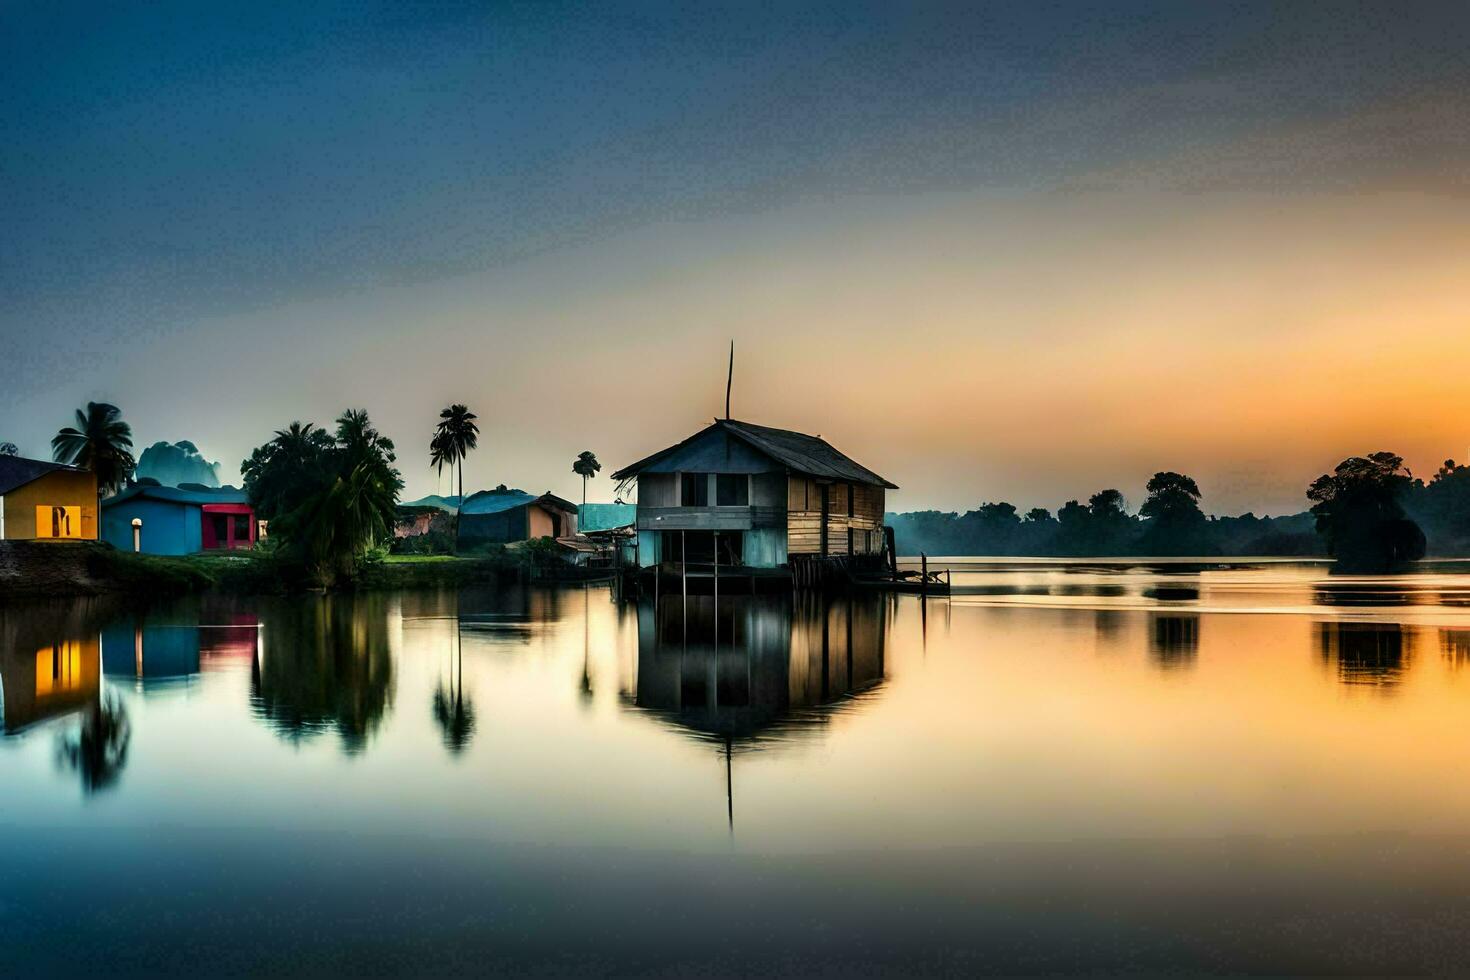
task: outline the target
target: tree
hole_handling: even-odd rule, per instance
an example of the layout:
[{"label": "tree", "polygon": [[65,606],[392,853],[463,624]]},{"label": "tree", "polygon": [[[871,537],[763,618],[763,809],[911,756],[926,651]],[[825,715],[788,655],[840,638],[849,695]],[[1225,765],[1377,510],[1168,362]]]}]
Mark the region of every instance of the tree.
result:
[{"label": "tree", "polygon": [[259,518],[273,520],[297,507],[307,498],[324,490],[331,475],[330,455],[336,445],[331,434],[309,422],[293,421],[290,425],[275,432],[272,440],[254,451],[241,465],[245,489]]},{"label": "tree", "polygon": [[1148,497],[1138,512],[1147,522],[1142,541],[1143,548],[1147,553],[1163,555],[1199,554],[1210,550],[1204,539],[1205,517],[1198,504],[1201,494],[1195,481],[1190,477],[1170,471],[1155,473],[1146,485]]},{"label": "tree", "polygon": [[454,404],[442,410],[435,434],[430,443],[431,462],[441,468],[446,464],[458,469],[458,501],[456,513],[457,518],[462,515],[464,491],[462,466],[468,452],[477,448],[478,428],[475,423],[476,417],[464,404]]},{"label": "tree", "polygon": [[349,410],[337,419],[335,438],[306,422],[278,430],[273,441],[255,450],[242,466],[247,492],[258,513],[272,522],[272,537],[281,540],[290,555],[302,563],[321,585],[332,585],[338,578],[351,577],[370,548],[392,537],[398,493],[402,487],[393,442],[376,431],[364,410]]},{"label": "tree", "polygon": [[583,506],[586,506],[586,485],[589,478],[595,476],[601,468],[601,464],[591,451],[582,451],[572,465],[572,471],[581,476],[583,487]]},{"label": "tree", "polygon": [[76,411],[76,427],[63,427],[52,440],[53,457],[55,461],[88,469],[97,476],[99,495],[109,495],[121,489],[135,469],[136,463],[131,451],[132,447],[131,428],[122,418],[120,409],[112,404],[89,402],[84,410]]},{"label": "tree", "polygon": [[1344,571],[1384,571],[1425,556],[1426,538],[1418,524],[1408,518],[1401,502],[1413,487],[1413,477],[1403,466],[1402,457],[1389,452],[1377,452],[1365,457],[1350,457],[1338,465],[1332,473],[1318,477],[1307,490],[1318,533],[1326,540],[1329,552],[1337,558],[1337,568]]},{"label": "tree", "polygon": [[0,443],[0,456],[17,456],[19,452],[18,446],[12,442],[6,441]]}]

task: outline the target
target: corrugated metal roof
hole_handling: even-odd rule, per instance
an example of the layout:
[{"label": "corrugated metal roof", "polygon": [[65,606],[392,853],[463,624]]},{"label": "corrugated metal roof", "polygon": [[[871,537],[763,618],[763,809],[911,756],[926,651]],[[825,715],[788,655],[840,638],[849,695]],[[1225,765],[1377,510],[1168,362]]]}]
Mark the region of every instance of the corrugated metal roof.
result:
[{"label": "corrugated metal roof", "polygon": [[616,529],[632,525],[636,519],[636,506],[629,504],[590,503],[582,505],[579,509],[578,530],[583,533]]},{"label": "corrugated metal roof", "polygon": [[136,498],[150,499],[190,505],[221,504],[248,504],[248,494],[243,490],[231,486],[203,489],[188,489],[177,487],[142,485],[135,485],[103,501],[101,505],[105,508]]},{"label": "corrugated metal roof", "polygon": [[466,515],[486,515],[499,513],[517,508],[535,501],[537,497],[520,490],[507,490],[503,491],[480,491],[465,498],[461,512]]},{"label": "corrugated metal roof", "polygon": [[83,472],[78,468],[59,463],[16,456],[0,455],[0,494],[4,494],[29,483],[49,473],[58,471]]},{"label": "corrugated metal roof", "polygon": [[576,505],[549,492],[538,495],[532,495],[517,489],[501,490],[481,491],[466,497],[461,512],[466,515],[485,515],[499,513],[532,503],[538,503],[575,514],[577,509]]},{"label": "corrugated metal roof", "polygon": [[720,428],[798,473],[897,489],[897,486],[843,454],[818,436],[733,420],[715,420],[713,424],[693,436],[612,474],[612,479],[621,480],[634,475],[660,458],[696,439],[712,429]]}]

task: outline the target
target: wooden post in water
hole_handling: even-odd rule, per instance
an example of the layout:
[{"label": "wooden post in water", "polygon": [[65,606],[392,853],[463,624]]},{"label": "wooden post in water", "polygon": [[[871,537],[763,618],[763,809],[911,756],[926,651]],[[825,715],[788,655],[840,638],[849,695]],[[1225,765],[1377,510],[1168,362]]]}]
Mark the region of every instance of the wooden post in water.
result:
[{"label": "wooden post in water", "polygon": [[681,586],[683,600],[687,607],[687,552],[686,531],[680,531],[681,554],[680,570]]},{"label": "wooden post in water", "polygon": [[923,594],[927,594],[928,588],[927,557],[926,553],[921,552],[921,586]]},{"label": "wooden post in water", "polygon": [[[719,570],[719,536],[717,531],[713,532],[714,546],[714,562],[713,591],[715,604],[716,626],[716,631],[718,627],[718,592]],[[718,642],[716,639],[716,648],[718,648]]]}]

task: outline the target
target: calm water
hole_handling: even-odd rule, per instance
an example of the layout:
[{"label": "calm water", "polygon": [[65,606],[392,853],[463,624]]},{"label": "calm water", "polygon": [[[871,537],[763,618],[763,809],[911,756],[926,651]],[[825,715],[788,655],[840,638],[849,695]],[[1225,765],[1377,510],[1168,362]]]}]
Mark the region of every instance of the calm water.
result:
[{"label": "calm water", "polygon": [[9,975],[100,969],[112,973],[574,971],[626,974],[1138,971],[1459,972],[1470,962],[1470,579],[1447,566],[1432,574],[1376,579],[1330,578],[1322,566],[1279,564],[1249,567],[956,562],[952,600],[876,597],[820,603],[772,597],[617,604],[606,588],[264,600],[195,600],[137,610],[96,602],[0,611],[5,738],[0,739],[0,952]]}]

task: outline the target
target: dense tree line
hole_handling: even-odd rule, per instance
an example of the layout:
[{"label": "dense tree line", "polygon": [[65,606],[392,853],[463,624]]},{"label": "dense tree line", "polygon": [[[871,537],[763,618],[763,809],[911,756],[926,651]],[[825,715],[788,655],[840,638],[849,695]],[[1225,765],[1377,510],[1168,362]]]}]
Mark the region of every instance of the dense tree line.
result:
[{"label": "dense tree line", "polygon": [[1344,571],[1387,570],[1424,556],[1470,556],[1470,467],[1448,459],[1428,480],[1413,477],[1397,454],[1382,452],[1347,459],[1307,488],[1308,511],[1284,517],[1207,517],[1200,507],[1201,493],[1194,479],[1179,473],[1157,472],[1146,485],[1147,497],[1135,514],[1117,489],[1100,490],[1085,502],[1070,500],[1054,514],[1039,506],[1021,514],[1013,503],[985,503],[966,513],[927,511],[888,515],[900,553],[1020,556],[1334,556]]}]

